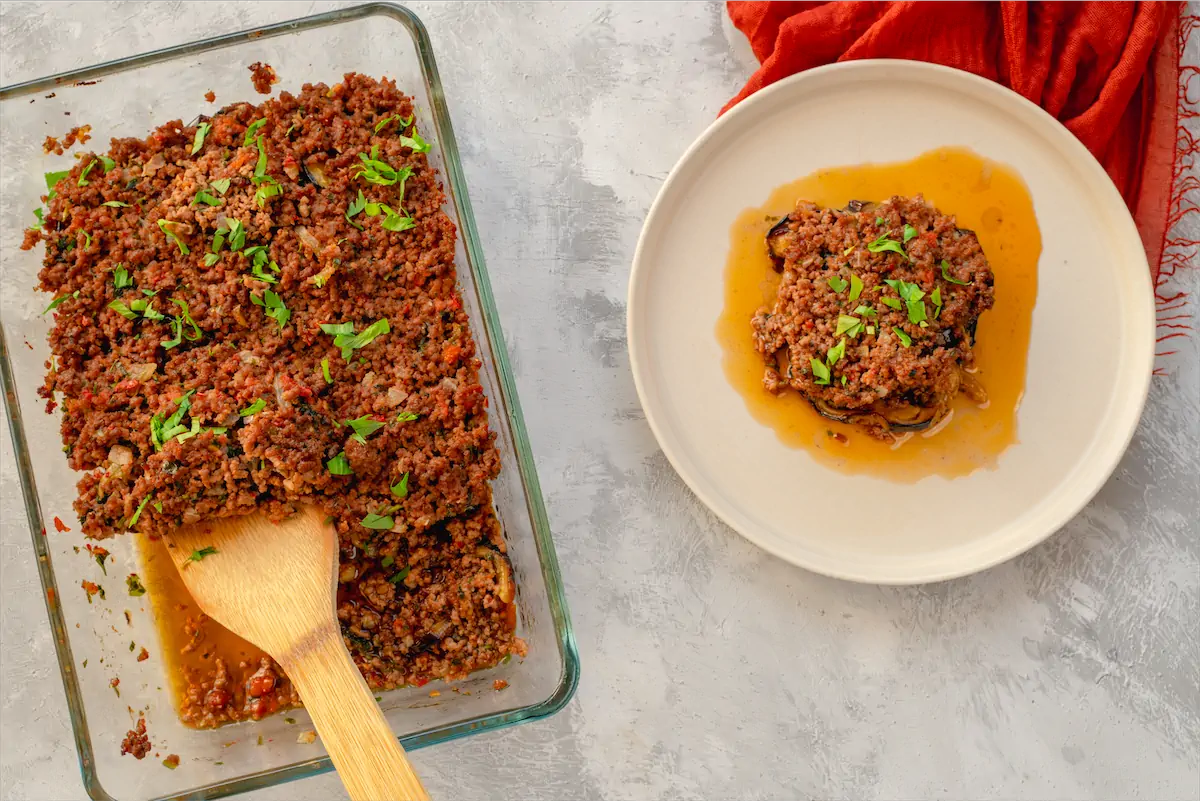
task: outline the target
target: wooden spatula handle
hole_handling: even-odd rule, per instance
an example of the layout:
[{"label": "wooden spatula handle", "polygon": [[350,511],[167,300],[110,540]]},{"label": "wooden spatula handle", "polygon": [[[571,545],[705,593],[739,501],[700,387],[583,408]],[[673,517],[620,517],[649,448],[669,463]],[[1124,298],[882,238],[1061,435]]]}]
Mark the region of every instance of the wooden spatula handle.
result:
[{"label": "wooden spatula handle", "polygon": [[277,658],[297,689],[304,705],[311,716],[333,763],[352,801],[428,801],[428,796],[398,740],[388,725],[370,690],[346,649],[338,629],[334,627],[313,632],[288,653]]}]

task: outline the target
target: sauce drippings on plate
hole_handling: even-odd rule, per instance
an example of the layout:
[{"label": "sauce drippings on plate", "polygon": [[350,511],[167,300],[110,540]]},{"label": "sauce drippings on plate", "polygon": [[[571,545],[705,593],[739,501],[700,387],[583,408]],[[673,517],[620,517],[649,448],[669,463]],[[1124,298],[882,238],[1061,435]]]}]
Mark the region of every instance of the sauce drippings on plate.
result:
[{"label": "sauce drippings on plate", "polygon": [[[906,162],[835,168],[821,171],[776,188],[763,205],[742,211],[730,230],[731,246],[725,273],[725,305],[716,327],[726,376],[745,401],[747,409],[758,422],[773,429],[782,443],[808,452],[821,463],[847,473],[872,475],[899,481],[916,481],[931,474],[951,478],[994,466],[1001,452],[1017,441],[1017,411],[1023,394],[1041,240],[1030,194],[1017,172],[961,148],[942,148]],[[919,195],[944,212],[955,215],[959,226],[976,232],[995,276],[995,307],[980,317],[974,351],[979,378],[988,392],[989,402],[980,408],[960,393],[948,418],[931,431],[909,435],[892,444],[875,440],[859,429],[824,419],[794,390],[775,397],[762,388],[765,363],[752,344],[750,320],[757,308],[773,304],[779,278],[767,256],[765,233],[802,198],[826,207],[841,208],[851,200],[883,201],[895,195]]]}]

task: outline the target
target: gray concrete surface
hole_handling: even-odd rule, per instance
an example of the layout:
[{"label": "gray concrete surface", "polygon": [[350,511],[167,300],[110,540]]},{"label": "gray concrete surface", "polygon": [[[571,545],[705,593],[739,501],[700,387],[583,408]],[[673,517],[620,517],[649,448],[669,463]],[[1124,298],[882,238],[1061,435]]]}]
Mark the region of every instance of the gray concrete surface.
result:
[{"label": "gray concrete surface", "polygon": [[[1200,798],[1200,485],[1200,365],[1194,339],[1170,365],[1171,376],[1155,380],[1144,420],[1117,473],[1084,513],[1040,548],[982,575],[933,586],[897,589],[856,586],[805,573],[758,551],[708,514],[672,472],[643,420],[626,360],[624,314],[628,269],[643,215],[673,163],[754,66],[743,40],[729,30],[719,4],[417,5],[438,55],[564,571],[582,659],[583,678],[576,700],[553,719],[420,751],[413,758],[435,799],[693,798],[1190,799]],[[8,434],[2,441],[0,797],[33,801],[84,797],[18,492]],[[330,3],[157,3],[5,3],[0,9],[0,81],[7,83],[327,8]],[[328,775],[248,796],[260,800],[344,798],[336,777]],[[1200,291],[1195,271],[1183,282]]]}]

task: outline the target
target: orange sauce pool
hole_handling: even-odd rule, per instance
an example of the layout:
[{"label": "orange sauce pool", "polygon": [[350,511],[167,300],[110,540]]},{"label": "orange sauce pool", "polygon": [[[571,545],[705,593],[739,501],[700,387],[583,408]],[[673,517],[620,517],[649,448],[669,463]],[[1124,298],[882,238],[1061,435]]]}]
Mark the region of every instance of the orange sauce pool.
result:
[{"label": "orange sauce pool", "polygon": [[194,646],[189,648],[193,638],[184,625],[188,619],[199,620],[201,610],[189,593],[172,561],[162,537],[153,539],[142,533],[135,533],[137,550],[140,558],[142,582],[146,589],[161,642],[166,671],[170,681],[173,702],[179,714],[191,675],[211,673],[217,656],[223,659],[234,674],[239,662],[246,661],[256,665],[265,653],[211,619],[205,619]]},{"label": "orange sauce pool", "polygon": [[[820,462],[839,471],[911,482],[929,475],[960,477],[982,467],[993,468],[1000,453],[1017,441],[1016,415],[1023,394],[1041,240],[1030,194],[1020,176],[1010,168],[960,148],[942,148],[905,162],[826,169],[776,188],[763,205],[742,211],[730,230],[731,247],[725,273],[725,305],[716,327],[727,378],[742,396],[753,419],[775,431],[778,439],[790,447],[803,449]],[[879,441],[853,426],[832,422],[818,415],[797,392],[772,395],[761,386],[766,363],[753,347],[750,321],[757,308],[773,305],[779,280],[766,251],[765,236],[770,227],[802,198],[827,207],[842,208],[852,199],[881,202],[894,195],[913,196],[919,194],[943,212],[957,216],[957,226],[975,231],[995,276],[995,306],[980,317],[975,350],[979,377],[990,399],[982,408],[959,393],[949,420],[935,431],[915,434],[896,444]],[[841,443],[834,433],[847,437]]]}]

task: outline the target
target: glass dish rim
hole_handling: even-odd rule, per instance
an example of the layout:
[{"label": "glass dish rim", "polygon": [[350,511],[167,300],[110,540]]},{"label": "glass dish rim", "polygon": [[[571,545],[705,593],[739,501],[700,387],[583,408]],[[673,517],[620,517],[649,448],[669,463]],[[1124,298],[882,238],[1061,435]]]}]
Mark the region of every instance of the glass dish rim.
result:
[{"label": "glass dish rim", "polygon": [[[483,318],[483,335],[493,359],[530,517],[563,669],[554,692],[541,702],[506,712],[487,714],[399,738],[405,749],[412,750],[547,717],[561,710],[571,700],[579,683],[579,657],[565,597],[565,591],[528,437],[460,161],[460,156],[427,30],[414,10],[385,0],[330,11],[202,39],[0,87],[0,102],[74,82],[96,79],[185,56],[380,15],[399,21],[413,37],[431,107],[430,112],[441,134],[446,173]],[[44,538],[45,524],[37,494],[4,331],[0,324],[0,382],[23,501],[70,716],[83,784],[90,798],[100,801],[114,801],[100,783],[92,755],[92,745],[63,612],[56,600],[58,589]],[[323,756],[184,791],[157,801],[180,801],[185,798],[218,798],[312,776],[333,770],[328,756]]]}]

